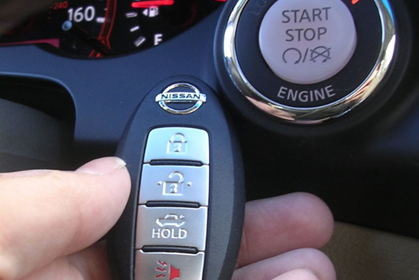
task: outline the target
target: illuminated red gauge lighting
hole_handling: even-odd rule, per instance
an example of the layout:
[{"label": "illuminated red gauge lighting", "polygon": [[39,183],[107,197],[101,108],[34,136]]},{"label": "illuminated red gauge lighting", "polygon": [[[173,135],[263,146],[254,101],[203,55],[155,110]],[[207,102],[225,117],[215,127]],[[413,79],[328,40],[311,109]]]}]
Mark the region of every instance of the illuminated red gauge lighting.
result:
[{"label": "illuminated red gauge lighting", "polygon": [[360,0],[352,0],[352,5],[353,5],[357,4]]},{"label": "illuminated red gauge lighting", "polygon": [[55,38],[51,39],[47,39],[33,40],[16,42],[6,43],[0,43],[0,46],[17,45],[23,45],[36,44],[40,44],[44,43],[45,44],[49,44],[57,48],[59,48],[60,43],[58,38]]},{"label": "illuminated red gauge lighting", "polygon": [[155,6],[170,6],[174,4],[174,0],[152,0],[148,1],[145,1],[133,2],[131,5],[132,8],[149,8]]}]

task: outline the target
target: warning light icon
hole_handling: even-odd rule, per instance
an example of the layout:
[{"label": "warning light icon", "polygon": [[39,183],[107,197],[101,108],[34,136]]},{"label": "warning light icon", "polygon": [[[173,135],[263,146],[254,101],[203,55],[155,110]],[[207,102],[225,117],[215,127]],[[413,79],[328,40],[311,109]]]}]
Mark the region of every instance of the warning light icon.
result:
[{"label": "warning light icon", "polygon": [[180,269],[177,268],[163,261],[157,261],[157,265],[155,269],[156,273],[155,279],[168,280],[181,280],[180,275]]}]

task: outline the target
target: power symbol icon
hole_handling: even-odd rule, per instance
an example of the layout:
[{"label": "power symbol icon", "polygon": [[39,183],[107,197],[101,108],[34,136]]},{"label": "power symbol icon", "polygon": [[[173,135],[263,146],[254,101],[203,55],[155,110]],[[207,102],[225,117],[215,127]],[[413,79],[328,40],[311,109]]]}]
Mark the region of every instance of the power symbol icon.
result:
[{"label": "power symbol icon", "polygon": [[[314,63],[320,62],[324,63],[331,60],[331,47],[319,46],[313,49],[305,48],[307,49],[303,52],[296,48],[289,48],[285,50],[282,56],[283,62],[287,64],[289,63],[296,64],[305,63],[310,61]],[[310,52],[310,58],[308,61],[307,58]]]}]

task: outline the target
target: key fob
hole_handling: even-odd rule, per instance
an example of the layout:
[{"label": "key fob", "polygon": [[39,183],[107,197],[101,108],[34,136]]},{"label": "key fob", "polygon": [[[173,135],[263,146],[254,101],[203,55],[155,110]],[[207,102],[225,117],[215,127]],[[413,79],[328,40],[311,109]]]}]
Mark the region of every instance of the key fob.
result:
[{"label": "key fob", "polygon": [[215,94],[210,87],[195,78],[182,76],[168,79],[158,85],[145,97],[132,117],[120,142],[116,155],[126,161],[132,183],[132,189],[127,207],[108,237],[108,250],[113,280],[149,280],[153,279],[172,280],[230,280],[233,273],[241,240],[244,214],[244,186],[242,162],[237,141]]}]

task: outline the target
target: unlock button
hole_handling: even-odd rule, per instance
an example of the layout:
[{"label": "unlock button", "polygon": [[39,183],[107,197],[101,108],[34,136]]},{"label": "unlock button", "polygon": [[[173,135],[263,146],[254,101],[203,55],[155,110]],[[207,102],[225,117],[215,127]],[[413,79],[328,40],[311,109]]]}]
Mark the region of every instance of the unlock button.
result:
[{"label": "unlock button", "polygon": [[209,179],[209,167],[205,165],[200,167],[190,166],[177,166],[173,165],[163,166],[154,166],[147,164],[143,164],[142,175],[140,186],[140,191],[139,204],[144,204],[150,201],[172,201],[195,202],[199,203],[202,206],[208,206]]}]

